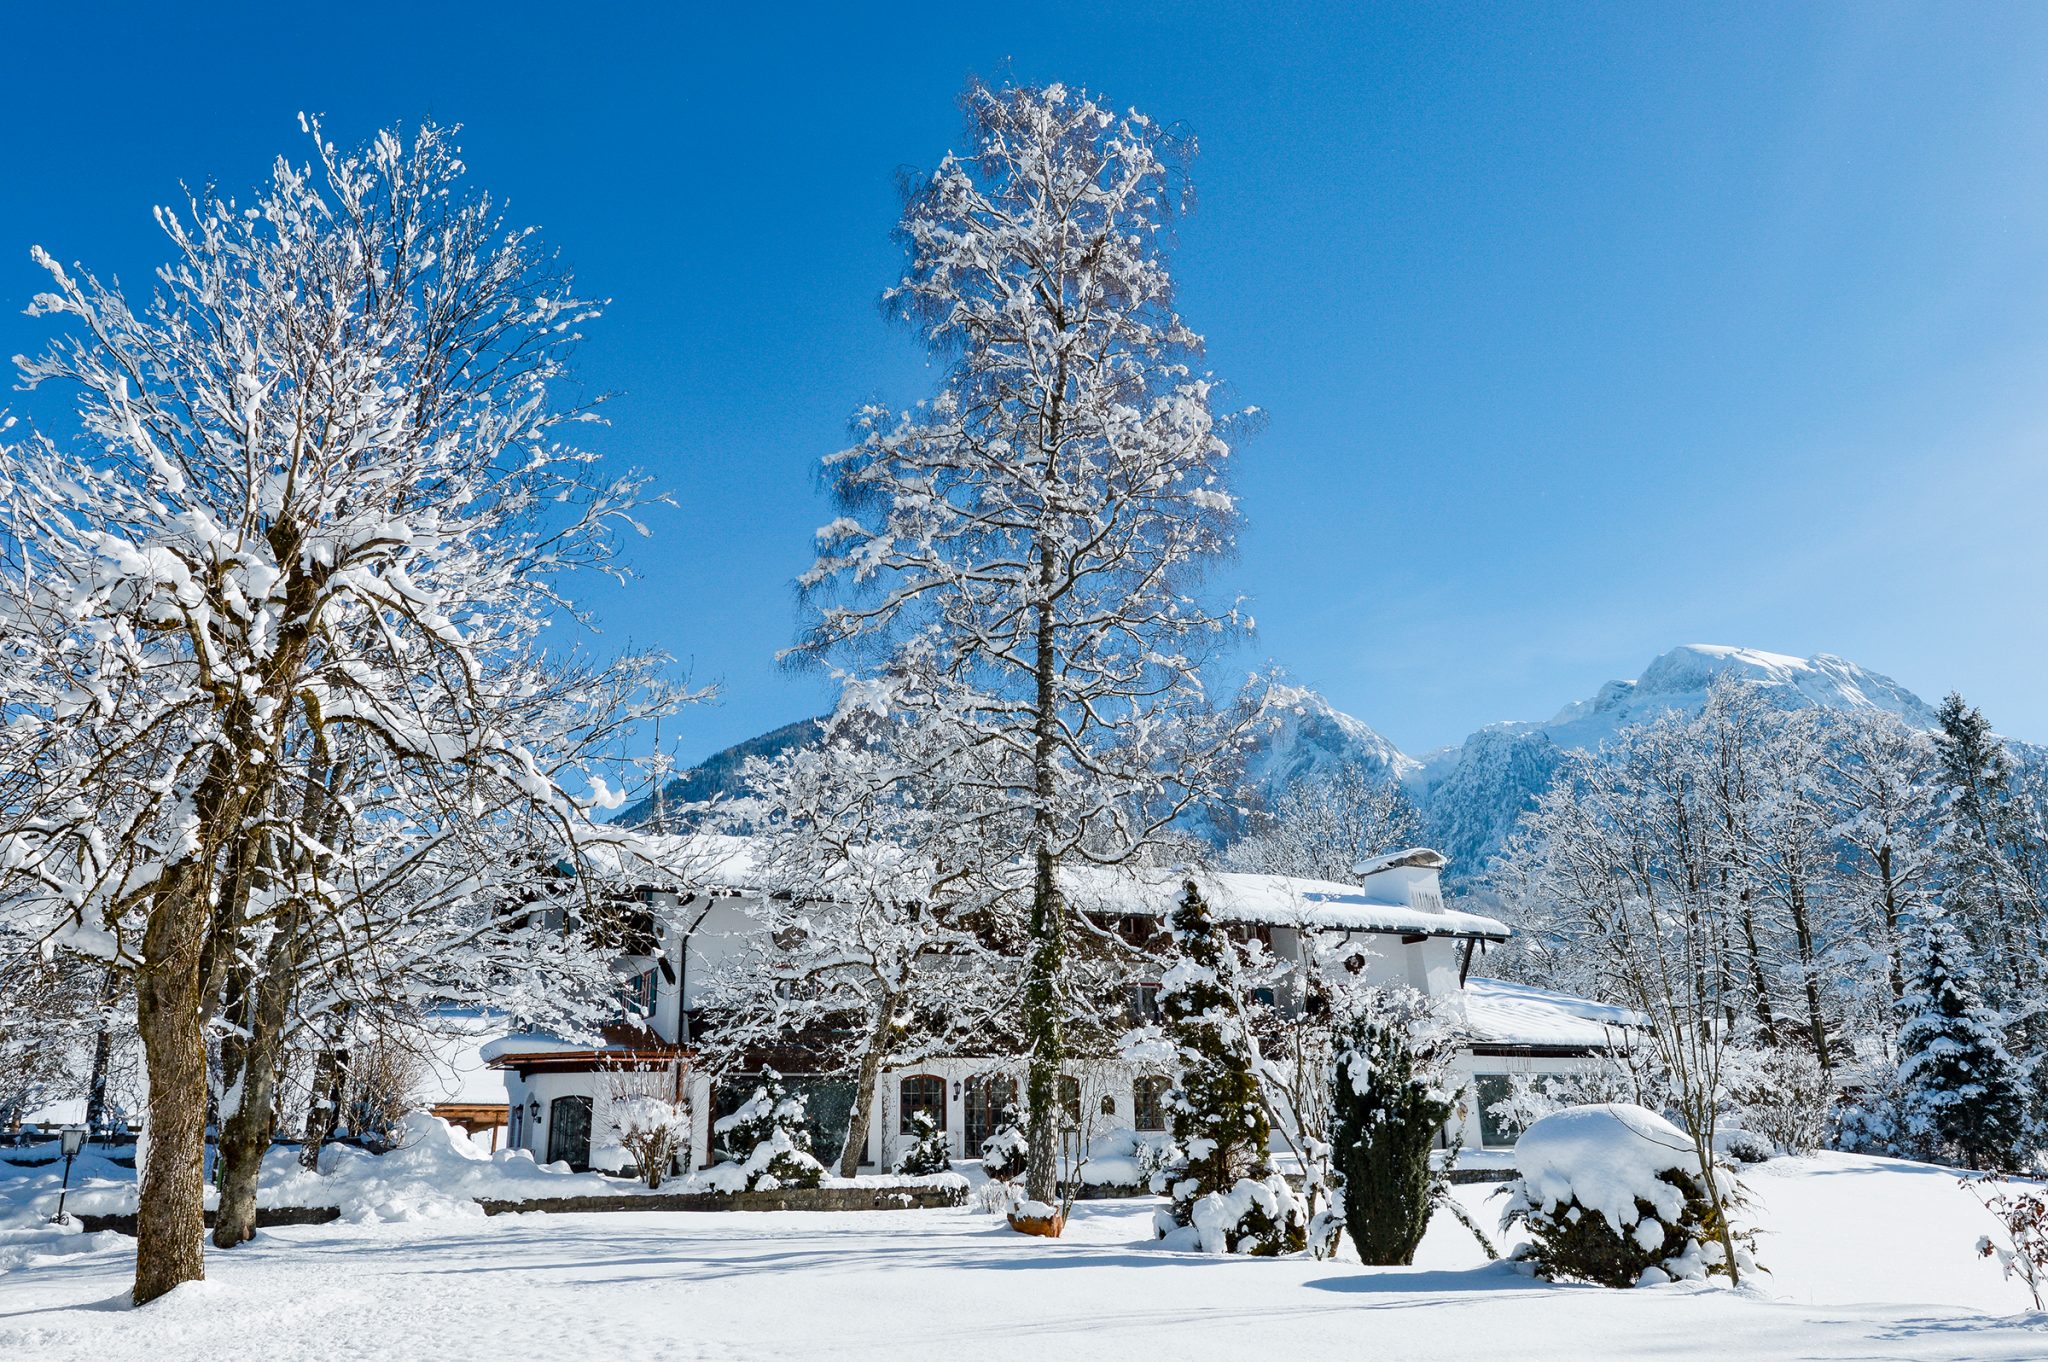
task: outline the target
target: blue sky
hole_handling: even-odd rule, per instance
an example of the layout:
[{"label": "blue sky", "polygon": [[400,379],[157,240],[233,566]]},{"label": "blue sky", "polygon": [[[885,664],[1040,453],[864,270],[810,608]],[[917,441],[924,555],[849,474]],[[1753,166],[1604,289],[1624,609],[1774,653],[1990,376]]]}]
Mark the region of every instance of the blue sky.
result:
[{"label": "blue sky", "polygon": [[955,97],[969,73],[1089,85],[1197,134],[1200,207],[1179,233],[1182,304],[1235,398],[1271,413],[1239,463],[1249,528],[1219,582],[1250,595],[1261,629],[1244,662],[1273,661],[1418,753],[1497,718],[1538,718],[1686,640],[1851,656],[1931,697],[1958,686],[2011,734],[2048,739],[2041,600],[2048,575],[2048,8],[2011,6],[1245,6],[1226,4],[828,7],[411,6],[215,8],[184,18],[156,6],[42,7],[2,20],[11,57],[0,83],[0,354],[38,347],[45,327],[18,314],[38,284],[30,244],[137,283],[163,255],[147,211],[185,180],[250,186],[279,152],[302,156],[295,113],[324,110],[337,140],[425,117],[462,122],[474,178],[544,229],[590,291],[616,300],[579,359],[590,386],[620,392],[601,449],[651,470],[681,503],[631,555],[643,582],[588,594],[613,644],[665,645],[725,696],[683,723],[686,758],[818,708],[823,688],[773,664],[792,631],[791,586],[825,511],[813,471],[865,399],[913,400],[933,381],[910,337],[881,321],[875,295],[894,275],[895,172],[930,165],[959,138]]}]

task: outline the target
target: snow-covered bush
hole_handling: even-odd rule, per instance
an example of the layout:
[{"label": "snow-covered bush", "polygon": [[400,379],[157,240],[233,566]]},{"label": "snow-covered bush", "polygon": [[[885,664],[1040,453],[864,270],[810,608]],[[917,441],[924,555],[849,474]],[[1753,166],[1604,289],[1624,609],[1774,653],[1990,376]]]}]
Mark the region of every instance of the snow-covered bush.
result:
[{"label": "snow-covered bush", "polygon": [[[1532,1238],[1513,1257],[1541,1277],[1583,1280],[1618,1288],[1728,1274],[1723,1234],[1735,1247],[1737,1269],[1746,1274],[1756,1268],[1749,1252],[1754,1230],[1733,1223],[1723,1227],[1702,1178],[1692,1138],[1662,1117],[1641,1107],[1617,1103],[1566,1109],[1537,1120],[1522,1136],[1515,1151],[1521,1177],[1504,1189],[1508,1201],[1501,1228],[1525,1224]],[[1732,1171],[1717,1167],[1715,1175],[1722,1204],[1738,1212],[1744,1204]]]},{"label": "snow-covered bush", "polygon": [[764,1068],[761,1083],[742,1107],[714,1124],[713,1130],[725,1158],[737,1169],[724,1180],[739,1184],[730,1190],[768,1190],[818,1187],[824,1176],[823,1167],[811,1153],[807,1112],[802,1098],[789,1093],[776,1070]]},{"label": "snow-covered bush", "polygon": [[1435,1206],[1445,1199],[1446,1170],[1432,1166],[1431,1152],[1460,1095],[1452,1065],[1458,1047],[1453,1017],[1442,1004],[1410,988],[1368,990],[1358,998],[1358,1011],[1339,1035],[1332,1073],[1333,1165],[1341,1184],[1342,1223],[1366,1265],[1411,1264]]},{"label": "snow-covered bush", "polygon": [[972,1197],[975,1208],[985,1214],[1004,1215],[1013,1210],[1021,1200],[1021,1191],[1010,1182],[991,1180],[976,1185]]},{"label": "snow-covered bush", "polygon": [[1028,1143],[1023,1131],[1015,1125],[1007,1124],[982,1143],[981,1152],[984,1171],[990,1179],[1001,1182],[1011,1180],[1021,1175],[1027,1165]]},{"label": "snow-covered bush", "polygon": [[616,1069],[607,1074],[606,1110],[614,1140],[630,1157],[649,1189],[658,1189],[679,1154],[687,1148],[690,1129],[690,1113],[687,1103],[673,1099],[677,1084],[674,1075],[666,1070]]},{"label": "snow-covered bush", "polygon": [[948,1172],[952,1167],[947,1136],[928,1112],[918,1110],[910,1118],[912,1142],[897,1161],[895,1172],[920,1176]]},{"label": "snow-covered bush", "polygon": [[1206,1251],[1270,1255],[1299,1251],[1306,1246],[1307,1206],[1266,1163],[1270,1129],[1254,1064],[1239,984],[1237,951],[1215,924],[1195,884],[1189,880],[1170,920],[1176,957],[1162,975],[1159,1007],[1180,1068],[1179,1086],[1167,1097],[1172,1133],[1183,1157],[1153,1178],[1154,1189],[1170,1195],[1172,1205],[1155,1217],[1156,1233],[1180,1246]]},{"label": "snow-covered bush", "polygon": [[[1783,1046],[1757,1049],[1730,1049],[1723,1060],[1735,1125],[1762,1141],[1766,1158],[1772,1153],[1803,1154],[1819,1148],[1826,1134],[1832,1099],[1823,1069],[1811,1051]],[[1738,1157],[1746,1157],[1740,1150],[1730,1149]]]},{"label": "snow-covered bush", "polygon": [[1996,1258],[2007,1278],[2018,1277],[2029,1290],[2036,1310],[2044,1309],[2043,1287],[2048,1284],[2048,1199],[2039,1193],[2006,1191],[2003,1176],[1994,1173],[1963,1180],[1963,1184],[1998,1220],[2005,1236],[2002,1245],[1987,1235],[1980,1238],[1976,1245],[1979,1256]]}]

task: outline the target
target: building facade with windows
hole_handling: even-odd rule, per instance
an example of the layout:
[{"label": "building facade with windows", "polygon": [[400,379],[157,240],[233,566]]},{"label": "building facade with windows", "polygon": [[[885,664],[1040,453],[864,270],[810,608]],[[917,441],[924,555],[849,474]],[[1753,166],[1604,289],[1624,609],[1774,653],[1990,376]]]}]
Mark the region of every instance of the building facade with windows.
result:
[{"label": "building facade with windows", "polygon": [[[1565,1072],[1624,1042],[1631,1018],[1624,1011],[1475,974],[1487,950],[1508,940],[1509,928],[1493,918],[1444,906],[1440,880],[1445,858],[1433,850],[1412,849],[1363,863],[1352,884],[1230,872],[1073,870],[1061,886],[1075,910],[1114,927],[1131,943],[1163,943],[1165,920],[1188,877],[1198,882],[1216,918],[1241,938],[1256,938],[1290,968],[1273,1003],[1281,1012],[1304,1006],[1306,972],[1317,970],[1331,988],[1403,984],[1448,1001],[1462,1021],[1466,1103],[1443,1132],[1443,1143],[1473,1150],[1511,1147],[1515,1132],[1486,1109],[1506,1095],[1515,1076]],[[766,895],[746,838],[691,837],[689,883],[656,882],[638,891],[647,919],[635,951],[619,958],[625,994],[644,1026],[616,1029],[595,1045],[535,1034],[509,1034],[484,1047],[487,1060],[505,1075],[509,1147],[528,1149],[539,1162],[617,1170],[627,1161],[610,1134],[605,1108],[625,1071],[642,1093],[652,1079],[689,1102],[692,1119],[691,1167],[713,1159],[711,1124],[746,1097],[748,1079],[721,1086],[693,1066],[692,1034],[701,1034],[706,983],[765,929],[757,913]],[[960,1055],[881,1075],[861,1165],[885,1172],[909,1144],[914,1114],[925,1111],[946,1133],[955,1159],[972,1159],[1019,1105],[1024,1067],[1020,1058]],[[1077,1061],[1059,1094],[1070,1126],[1090,1140],[1164,1132],[1172,1075],[1116,1060]],[[777,1064],[808,1099],[823,1161],[834,1164],[854,1094],[851,1079]],[[1135,1024],[1156,1018],[1157,981],[1140,968],[1130,987],[1130,1015]]]}]

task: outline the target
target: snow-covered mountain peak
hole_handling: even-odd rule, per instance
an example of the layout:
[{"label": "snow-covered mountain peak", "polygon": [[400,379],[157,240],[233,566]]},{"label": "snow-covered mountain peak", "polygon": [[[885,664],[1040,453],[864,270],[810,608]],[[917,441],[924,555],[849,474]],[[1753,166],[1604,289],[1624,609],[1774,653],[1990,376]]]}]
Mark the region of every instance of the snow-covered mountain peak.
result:
[{"label": "snow-covered mountain peak", "polygon": [[1936,714],[1926,702],[1888,677],[1828,653],[1806,658],[1732,645],[1686,643],[1655,657],[1635,680],[1608,681],[1591,697],[1565,706],[1549,722],[1513,722],[1483,727],[1459,746],[1432,752],[1408,783],[1440,847],[1453,857],[1454,870],[1469,873],[1483,867],[1515,820],[1550,779],[1568,750],[1592,751],[1627,727],[1650,722],[1669,712],[1699,713],[1715,680],[1730,675],[1755,688],[1777,709],[1879,709],[1898,714],[1917,727],[1933,728]]},{"label": "snow-covered mountain peak", "polygon": [[1731,645],[1686,643],[1651,660],[1638,679],[1607,682],[1592,698],[1565,706],[1548,724],[1526,726],[1543,731],[1561,746],[1592,748],[1624,727],[1653,720],[1665,711],[1697,711],[1715,679],[1730,674],[1762,690],[1773,703],[1783,708],[1881,709],[1896,713],[1921,726],[1932,726],[1935,714],[1924,701],[1888,677],[1828,653],[1806,658]]},{"label": "snow-covered mountain peak", "polygon": [[1360,767],[1404,779],[1420,765],[1364,722],[1333,707],[1321,693],[1305,687],[1276,684],[1269,689],[1264,710],[1275,727],[1263,738],[1249,766],[1255,784],[1286,783],[1303,775],[1328,771],[1344,766]]}]

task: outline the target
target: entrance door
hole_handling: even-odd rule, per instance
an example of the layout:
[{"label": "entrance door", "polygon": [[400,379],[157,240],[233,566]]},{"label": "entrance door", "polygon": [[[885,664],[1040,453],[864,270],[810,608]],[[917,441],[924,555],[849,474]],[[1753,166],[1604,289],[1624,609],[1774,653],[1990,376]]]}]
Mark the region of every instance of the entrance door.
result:
[{"label": "entrance door", "polygon": [[592,1104],[591,1097],[577,1095],[555,1099],[550,1105],[548,1152],[548,1162],[566,1161],[574,1171],[586,1171],[589,1165]]},{"label": "entrance door", "polygon": [[982,1145],[1006,1124],[1017,1119],[1018,1087],[1016,1079],[1003,1075],[986,1075],[969,1079],[965,1087],[963,1156],[970,1159],[981,1157]]}]

